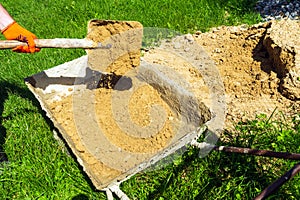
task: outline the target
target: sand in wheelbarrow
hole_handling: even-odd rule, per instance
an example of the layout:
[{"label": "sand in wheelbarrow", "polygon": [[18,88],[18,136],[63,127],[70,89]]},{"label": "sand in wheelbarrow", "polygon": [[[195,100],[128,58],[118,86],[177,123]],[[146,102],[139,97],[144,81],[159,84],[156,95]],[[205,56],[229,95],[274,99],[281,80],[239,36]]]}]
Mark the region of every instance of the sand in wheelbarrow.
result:
[{"label": "sand in wheelbarrow", "polygon": [[[44,100],[43,104],[49,108],[48,113],[55,124],[62,133],[63,137],[71,148],[77,159],[91,179],[97,189],[102,189],[113,182],[120,181],[145,168],[138,166],[146,162],[150,162],[149,159],[165,150],[165,148],[176,143],[181,138],[211,118],[210,110],[195,97],[190,97],[186,95],[181,95],[186,99],[182,100],[173,95],[172,88],[168,91],[162,88],[172,86],[172,80],[165,81],[158,79],[150,84],[136,77],[138,73],[140,64],[140,46],[126,44],[139,43],[137,37],[141,37],[140,33],[128,31],[133,28],[140,29],[140,24],[133,22],[105,21],[90,21],[89,30],[96,29],[108,38],[106,39],[96,35],[89,35],[94,41],[97,37],[102,43],[112,43],[117,48],[108,53],[103,50],[88,52],[89,57],[88,64],[92,69],[132,77],[132,87],[127,90],[117,90],[113,87],[104,87],[90,90],[80,86],[76,86],[70,91],[71,95],[59,95],[59,98],[49,98]],[[182,70],[188,70],[187,75],[201,83],[206,90],[200,73],[196,71],[183,59],[170,54],[166,61],[166,66],[178,63],[184,64]],[[183,112],[191,118],[184,121],[179,112]],[[124,32],[126,37],[112,37]],[[146,79],[155,77],[155,72],[152,77],[145,75]],[[187,138],[184,143],[188,143],[191,138]],[[159,83],[168,83],[162,87]],[[181,89],[176,88],[180,92],[186,91]],[[200,118],[193,119],[194,115]],[[131,37],[135,37],[134,42]],[[104,56],[95,56],[103,54]]]},{"label": "sand in wheelbarrow", "polygon": [[[101,189],[117,179],[122,180],[127,176],[133,174],[130,170],[148,159],[165,148],[171,143],[181,138],[184,133],[190,133],[180,131],[182,124],[182,120],[176,111],[165,100],[160,92],[154,87],[146,83],[141,85],[137,80],[133,79],[133,86],[132,90],[124,91],[117,91],[112,88],[100,88],[93,90],[78,90],[75,88],[72,95],[67,96],[63,96],[58,100],[51,100],[47,102],[49,108],[53,118],[65,132],[64,136],[74,151],[76,151],[77,158],[91,178],[97,188]],[[203,120],[199,125],[210,119],[209,109],[202,104]]]}]

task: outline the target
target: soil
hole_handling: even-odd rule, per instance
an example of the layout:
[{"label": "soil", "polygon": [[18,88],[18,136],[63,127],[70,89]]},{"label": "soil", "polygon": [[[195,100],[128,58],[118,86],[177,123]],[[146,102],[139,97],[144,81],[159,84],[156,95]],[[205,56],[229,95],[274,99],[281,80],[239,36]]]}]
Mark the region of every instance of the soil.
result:
[{"label": "soil", "polygon": [[[268,32],[272,32],[272,24],[280,23],[278,26],[286,28],[278,30],[276,25],[276,31],[279,35],[280,41],[292,40],[299,37],[299,21],[293,21],[289,27],[281,25],[286,24],[285,20],[280,22],[269,22],[249,27],[245,26],[233,27],[226,27],[224,26],[212,29],[210,32],[206,33],[199,32],[195,34],[196,41],[203,46],[215,62],[220,73],[225,87],[227,111],[226,122],[226,128],[231,129],[236,122],[252,119],[258,114],[264,113],[270,116],[272,112],[276,109],[285,113],[290,113],[291,109],[295,112],[300,111],[299,104],[299,100],[287,95],[285,91],[280,90],[280,86],[284,76],[277,68],[281,64],[281,69],[288,66],[294,66],[294,59],[286,59],[284,67],[279,57],[283,55],[279,53],[275,59],[272,55],[277,46],[278,50],[281,46],[273,43],[266,46],[264,42]],[[283,35],[280,39],[280,34],[293,31],[294,37],[286,37]],[[295,52],[289,52],[288,55],[294,58]],[[273,50],[268,49],[272,44]]]},{"label": "soil", "polygon": [[[108,140],[117,146],[128,152],[136,152],[143,153],[156,152],[166,146],[174,134],[175,130],[173,128],[171,123],[176,117],[167,104],[163,100],[158,92],[154,88],[149,85],[144,85],[136,90],[130,98],[128,107],[126,107],[124,101],[124,106],[119,106],[114,112],[112,103],[117,103],[112,100],[113,90],[101,89],[97,90],[95,98],[96,99],[95,110],[98,117],[98,122]],[[163,127],[159,127],[160,122],[155,126],[151,126],[151,120],[155,119],[164,118],[160,112],[151,112],[152,105],[160,105],[162,110],[166,111],[167,119],[164,123]],[[135,130],[131,127],[129,122],[133,122],[141,127],[148,127],[147,131],[142,129],[139,131]],[[126,111],[127,109],[129,112],[129,119],[127,118]]]},{"label": "soil", "polygon": [[87,52],[89,60],[89,67],[94,70],[111,73],[113,72],[118,75],[122,75],[136,67],[140,65],[140,50],[142,41],[143,33],[143,27],[141,23],[134,21],[127,21],[105,20],[91,20],[88,25],[88,31],[87,38],[95,42],[99,42],[105,45],[110,44],[112,47],[109,49],[98,49],[88,50]]},{"label": "soil", "polygon": [[[78,91],[77,95],[75,90],[74,94],[64,97],[60,100],[49,100],[47,103],[52,114],[52,118],[60,125],[62,130],[67,133],[67,141],[72,141],[71,146],[73,150],[77,151],[81,162],[84,162],[85,170],[96,179],[96,186],[102,187],[120,175],[125,171],[129,170],[135,166],[135,163],[147,158],[152,154],[157,152],[166,146],[174,136],[176,129],[175,124],[179,122],[177,116],[163,100],[160,95],[154,88],[146,84],[138,89],[131,96],[128,108],[121,105],[127,105],[126,100],[120,100],[116,102],[112,96],[117,92],[121,93],[125,91],[116,91],[112,89],[101,88],[91,91],[87,90],[83,93]],[[137,158],[133,158],[134,160],[124,158],[124,152],[122,156],[118,155],[119,150],[115,152],[114,146],[120,148],[122,151],[142,154]],[[133,131],[133,127],[128,126],[132,120],[142,129]],[[160,106],[163,112],[152,110],[152,105]],[[151,119],[167,119],[162,122],[157,122],[151,125]],[[110,156],[106,156],[106,152],[99,150],[103,147],[108,149]],[[86,116],[94,112],[96,117],[90,119]],[[105,140],[99,137],[101,132],[108,142],[105,145]],[[116,108],[113,103],[118,103],[120,106]],[[125,114],[129,109],[129,116]],[[147,127],[147,131],[144,131],[143,127]],[[100,141],[104,142],[99,147]],[[129,163],[123,163],[125,159]],[[87,130],[82,132],[81,128]],[[161,115],[166,113],[166,117]],[[116,121],[115,115],[118,116]],[[100,160],[105,162],[98,162]],[[131,118],[130,121],[127,117]],[[98,135],[93,134],[98,133]]]}]

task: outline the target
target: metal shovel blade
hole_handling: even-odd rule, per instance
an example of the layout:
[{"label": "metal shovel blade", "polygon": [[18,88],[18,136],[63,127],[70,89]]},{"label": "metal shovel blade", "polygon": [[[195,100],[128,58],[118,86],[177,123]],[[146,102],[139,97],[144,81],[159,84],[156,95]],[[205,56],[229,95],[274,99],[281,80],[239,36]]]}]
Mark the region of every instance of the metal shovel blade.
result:
[{"label": "metal shovel blade", "polygon": [[91,90],[99,88],[107,88],[107,89],[111,88],[117,90],[129,90],[132,86],[132,81],[130,77],[118,75],[114,73],[108,74],[86,68],[85,77],[69,77],[65,76],[53,77],[49,76],[45,71],[43,71],[32,76],[25,78],[25,82],[30,84],[36,88],[40,88],[44,90],[50,85],[58,85],[56,84],[69,86],[76,85],[86,85],[86,88]]}]

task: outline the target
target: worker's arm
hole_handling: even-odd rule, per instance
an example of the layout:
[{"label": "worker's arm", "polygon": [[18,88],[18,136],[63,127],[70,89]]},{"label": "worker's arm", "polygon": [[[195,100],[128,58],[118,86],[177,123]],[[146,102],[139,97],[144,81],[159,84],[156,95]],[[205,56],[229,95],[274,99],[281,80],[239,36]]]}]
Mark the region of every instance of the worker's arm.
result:
[{"label": "worker's arm", "polygon": [[14,22],[13,18],[11,17],[4,7],[0,4],[0,28],[1,32],[7,27]]},{"label": "worker's arm", "polygon": [[40,51],[40,49],[35,47],[34,39],[38,38],[32,33],[21,26],[17,23],[15,21],[10,15],[4,7],[0,4],[0,29],[5,38],[9,40],[18,40],[23,42],[27,42],[28,46],[19,46],[13,49],[13,51],[17,52],[28,53],[32,53]]}]

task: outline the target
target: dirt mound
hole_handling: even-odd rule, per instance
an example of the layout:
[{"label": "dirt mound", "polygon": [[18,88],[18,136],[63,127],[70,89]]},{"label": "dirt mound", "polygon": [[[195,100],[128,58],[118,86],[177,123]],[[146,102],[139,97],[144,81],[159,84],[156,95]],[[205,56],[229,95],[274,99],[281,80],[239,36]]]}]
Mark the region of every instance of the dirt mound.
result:
[{"label": "dirt mound", "polygon": [[299,97],[300,92],[299,81],[300,74],[299,55],[299,43],[297,39],[299,38],[299,21],[284,20],[282,21],[273,21],[260,24],[249,27],[245,26],[229,27],[224,26],[212,29],[208,34],[199,32],[194,35],[197,42],[205,48],[215,62],[223,80],[226,92],[227,114],[227,127],[231,127],[232,123],[241,120],[246,120],[255,117],[256,114],[262,113],[271,114],[277,108],[278,110],[287,111],[294,107],[299,108]]},{"label": "dirt mound", "polygon": [[300,22],[298,21],[286,20],[284,21],[273,22],[268,30],[264,39],[263,43],[267,50],[273,63],[274,70],[277,72],[277,76],[281,79],[279,89],[282,94],[288,98],[294,100],[300,100],[300,43],[299,39],[300,31]]}]

